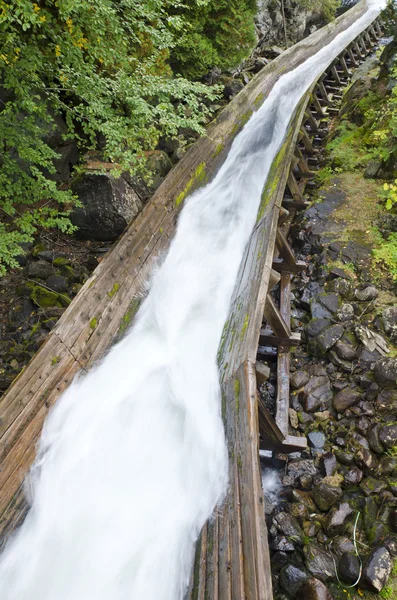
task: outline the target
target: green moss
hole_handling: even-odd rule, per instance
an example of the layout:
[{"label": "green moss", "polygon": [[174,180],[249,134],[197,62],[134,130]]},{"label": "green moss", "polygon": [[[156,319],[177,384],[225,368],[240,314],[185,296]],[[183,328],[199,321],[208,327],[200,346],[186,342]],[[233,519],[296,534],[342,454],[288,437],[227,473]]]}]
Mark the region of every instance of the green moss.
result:
[{"label": "green moss", "polygon": [[163,227],[160,227],[159,231],[161,235],[163,232]]},{"label": "green moss", "polygon": [[243,325],[240,336],[240,339],[243,340],[246,332],[248,328],[249,322],[249,316],[248,312],[245,316]]},{"label": "green moss", "polygon": [[240,453],[237,458],[237,464],[240,470],[242,469],[242,461]]},{"label": "green moss", "polygon": [[223,150],[225,148],[225,144],[223,143],[219,143],[215,149],[212,155],[213,159],[214,158],[220,154]]},{"label": "green moss", "polygon": [[183,191],[178,196],[175,201],[177,207],[184,201],[184,200],[189,193],[196,187],[198,187],[198,184],[202,183],[206,180],[207,176],[206,170],[206,166],[205,161],[199,164],[190,180]]},{"label": "green moss", "polygon": [[53,265],[57,267],[68,265],[70,265],[71,261],[69,258],[63,257],[59,257],[53,260]]},{"label": "green moss", "polygon": [[98,322],[97,323],[97,319],[98,318],[94,317],[90,320],[90,326],[91,330],[95,330],[97,326]]},{"label": "green moss", "polygon": [[[37,305],[42,308],[57,307],[64,307],[67,300],[68,300],[66,296],[64,301],[63,299],[62,301],[63,295],[58,294],[47,289],[39,285],[35,285],[32,292],[30,296],[31,300]],[[70,304],[70,299],[68,303]]]},{"label": "green moss", "polygon": [[60,356],[57,356],[53,357],[51,361],[51,365],[53,365],[53,366],[59,363],[61,359],[61,357]]},{"label": "green moss", "polygon": [[254,102],[254,105],[257,107],[259,107],[263,102],[265,98],[265,94],[262,92],[260,93],[259,93]]},{"label": "green moss", "polygon": [[119,327],[118,334],[120,336],[124,335],[128,328],[133,318],[137,312],[141,303],[141,299],[137,298],[133,300],[124,316],[123,315],[122,321]]},{"label": "green moss", "polygon": [[117,283],[115,283],[112,288],[111,291],[108,292],[108,296],[109,298],[113,298],[114,296],[118,291],[120,287],[121,286]]},{"label": "green moss", "polygon": [[237,414],[239,412],[240,394],[240,381],[237,379],[235,379],[234,384],[234,392],[236,404],[236,410]]},{"label": "green moss", "polygon": [[381,591],[379,595],[384,599],[388,600],[390,599],[391,600],[394,598],[394,594],[393,589],[391,586],[385,586]]}]

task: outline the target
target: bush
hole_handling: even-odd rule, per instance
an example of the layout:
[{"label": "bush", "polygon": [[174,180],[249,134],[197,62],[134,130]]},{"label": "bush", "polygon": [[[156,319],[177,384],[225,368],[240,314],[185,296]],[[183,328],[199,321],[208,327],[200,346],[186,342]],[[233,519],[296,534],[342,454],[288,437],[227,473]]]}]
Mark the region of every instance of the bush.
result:
[{"label": "bush", "polygon": [[54,172],[53,160],[57,156],[48,142],[57,115],[62,115],[67,124],[66,138],[74,137],[84,149],[95,149],[101,144],[104,160],[116,163],[118,170],[136,171],[143,163],[145,152],[155,147],[160,136],[175,136],[180,128],[190,128],[200,133],[209,110],[203,100],[216,98],[215,91],[202,84],[191,82],[181,77],[173,77],[168,63],[169,55],[186,27],[181,0],[147,0],[141,3],[134,0],[30,0],[2,1],[0,12],[0,143],[3,151],[0,161],[0,207],[4,217],[0,226],[0,274],[4,274],[6,267],[16,267],[15,255],[20,254],[20,242],[31,240],[38,227],[57,227],[69,233],[74,229],[66,216],[74,201],[69,191],[58,189],[51,176]]}]

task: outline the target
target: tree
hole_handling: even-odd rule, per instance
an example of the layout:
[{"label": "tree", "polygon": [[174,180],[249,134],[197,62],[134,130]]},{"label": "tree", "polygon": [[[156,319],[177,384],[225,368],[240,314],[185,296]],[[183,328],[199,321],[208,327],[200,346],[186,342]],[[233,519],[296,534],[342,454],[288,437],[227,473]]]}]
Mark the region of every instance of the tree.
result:
[{"label": "tree", "polygon": [[68,232],[74,230],[66,214],[74,201],[70,191],[59,189],[52,179],[56,154],[47,141],[58,115],[62,115],[68,125],[64,137],[74,137],[84,149],[97,148],[100,141],[104,159],[118,164],[120,170],[135,172],[142,165],[145,152],[154,148],[162,135],[173,136],[184,126],[200,132],[209,110],[203,100],[215,98],[215,91],[199,83],[193,83],[179,76],[173,77],[168,63],[169,55],[186,26],[181,0],[40,0],[2,1],[0,11],[0,142],[2,150],[0,160],[0,274],[4,274],[6,267],[18,266],[14,257],[20,253],[20,243],[31,240],[38,227],[57,227]]}]

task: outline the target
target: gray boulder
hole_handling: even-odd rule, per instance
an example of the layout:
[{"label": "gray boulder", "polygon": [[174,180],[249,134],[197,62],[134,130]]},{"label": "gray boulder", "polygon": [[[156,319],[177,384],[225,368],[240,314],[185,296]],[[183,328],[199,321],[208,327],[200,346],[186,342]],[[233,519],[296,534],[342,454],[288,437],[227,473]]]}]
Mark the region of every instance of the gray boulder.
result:
[{"label": "gray boulder", "polygon": [[376,381],[381,388],[390,389],[397,389],[397,358],[391,358],[383,357],[376,362],[374,370],[374,373]]},{"label": "gray boulder", "polygon": [[131,186],[122,178],[117,179],[108,174],[93,174],[86,173],[79,178],[72,187],[73,193],[77,195],[82,205],[74,209],[71,215],[72,223],[79,228],[75,235],[81,239],[104,241],[117,239],[142,208],[143,204]]}]

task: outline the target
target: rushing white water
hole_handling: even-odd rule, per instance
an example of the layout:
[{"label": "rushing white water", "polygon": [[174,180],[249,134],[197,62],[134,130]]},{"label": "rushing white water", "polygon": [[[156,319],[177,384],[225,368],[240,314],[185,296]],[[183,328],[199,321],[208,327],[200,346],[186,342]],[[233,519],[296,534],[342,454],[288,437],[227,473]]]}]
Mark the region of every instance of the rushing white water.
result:
[{"label": "rushing white water", "polygon": [[261,471],[262,487],[265,498],[269,503],[274,504],[278,504],[280,498],[280,494],[282,487],[282,483],[280,477],[279,472],[274,469],[266,468]]},{"label": "rushing white water", "polygon": [[113,348],[102,363],[83,378],[77,379],[61,398],[45,423],[38,460],[31,476],[32,507],[22,527],[8,545],[0,561],[0,598],[6,600],[182,600],[188,580],[195,541],[203,524],[223,496],[227,486],[227,457],[220,411],[220,396],[216,354],[241,259],[255,220],[261,194],[273,158],[283,139],[292,113],[304,91],[329,62],[370,21],[381,2],[371,2],[371,11],[301,67],[281,78],[260,110],[255,113],[234,143],[226,161],[213,182],[189,198],[180,218],[177,233],[163,264],[154,277],[150,291],[130,332],[120,344]]}]

